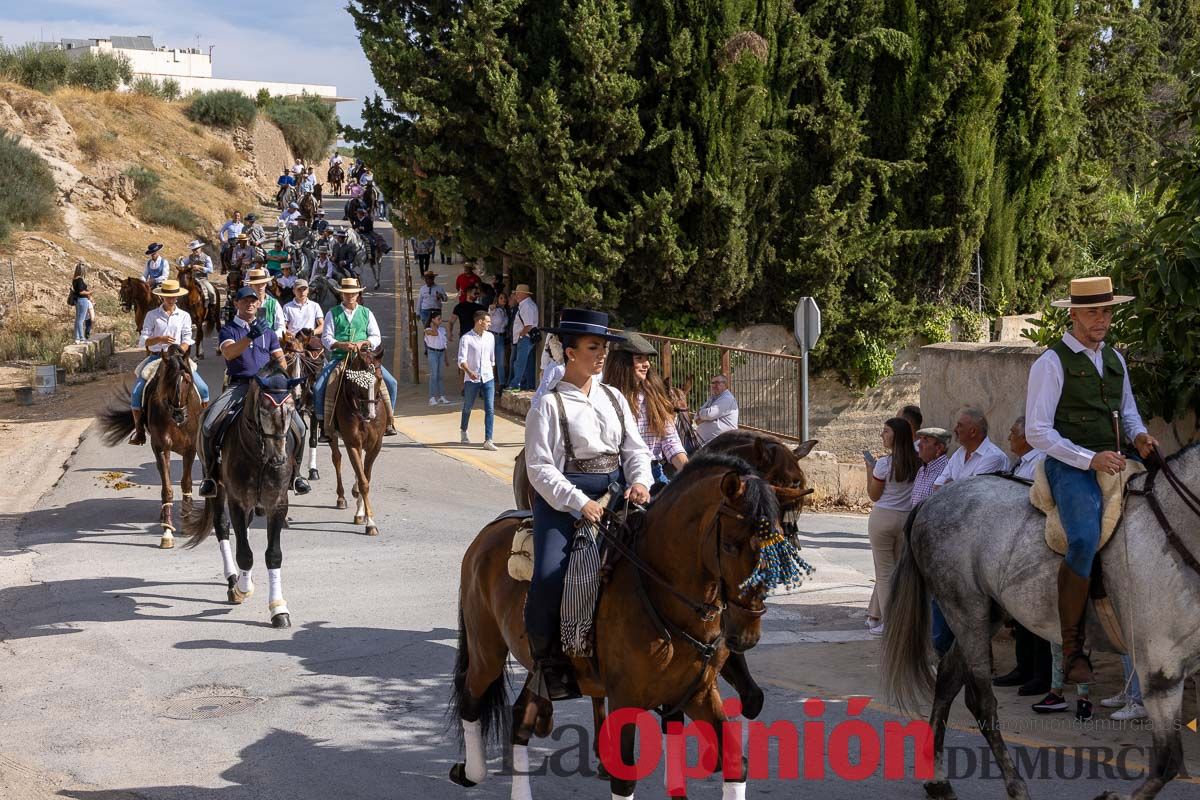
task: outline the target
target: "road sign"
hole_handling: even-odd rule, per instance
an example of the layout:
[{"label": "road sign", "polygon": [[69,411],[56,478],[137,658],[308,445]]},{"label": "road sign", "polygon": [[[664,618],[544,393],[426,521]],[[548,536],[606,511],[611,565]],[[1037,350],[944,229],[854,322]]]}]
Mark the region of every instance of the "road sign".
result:
[{"label": "road sign", "polygon": [[821,316],[820,311],[813,297],[801,297],[794,312],[794,336],[802,351],[806,353],[814,348],[821,332]]}]

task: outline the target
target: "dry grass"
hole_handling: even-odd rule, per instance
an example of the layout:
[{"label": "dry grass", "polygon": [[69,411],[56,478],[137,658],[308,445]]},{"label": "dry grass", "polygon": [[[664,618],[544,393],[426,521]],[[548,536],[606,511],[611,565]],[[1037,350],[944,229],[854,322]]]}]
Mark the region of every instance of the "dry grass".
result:
[{"label": "dry grass", "polygon": [[213,179],[213,184],[230,194],[237,194],[244,188],[242,182],[228,170],[222,170],[215,175]]},{"label": "dry grass", "polygon": [[228,143],[223,141],[215,141],[209,145],[207,152],[210,157],[219,162],[227,168],[233,165],[237,159],[237,154],[233,147]]},{"label": "dry grass", "polygon": [[17,313],[6,318],[4,326],[0,331],[0,362],[23,361],[31,361],[37,363],[58,363],[63,347],[71,340],[73,332],[62,325],[47,325],[47,321],[39,314]]}]

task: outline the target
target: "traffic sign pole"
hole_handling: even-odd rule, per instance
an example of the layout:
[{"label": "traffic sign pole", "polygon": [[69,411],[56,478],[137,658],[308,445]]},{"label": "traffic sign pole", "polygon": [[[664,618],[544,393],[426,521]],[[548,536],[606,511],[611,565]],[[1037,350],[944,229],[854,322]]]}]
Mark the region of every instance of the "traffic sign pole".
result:
[{"label": "traffic sign pole", "polygon": [[794,336],[801,350],[801,367],[800,390],[801,398],[800,425],[801,441],[808,441],[809,434],[809,353],[819,338],[821,331],[821,316],[819,308],[812,297],[801,297],[794,312]]}]

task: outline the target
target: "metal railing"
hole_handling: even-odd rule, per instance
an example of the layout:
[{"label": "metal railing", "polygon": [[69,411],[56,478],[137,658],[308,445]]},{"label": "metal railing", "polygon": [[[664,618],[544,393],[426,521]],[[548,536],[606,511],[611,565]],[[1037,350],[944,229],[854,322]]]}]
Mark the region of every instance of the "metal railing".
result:
[{"label": "metal railing", "polygon": [[729,388],[737,400],[739,408],[739,427],[771,434],[785,439],[799,441],[805,409],[801,384],[803,358],[795,356],[647,334],[642,334],[655,348],[659,355],[658,370],[675,388],[682,388],[689,378],[694,382],[688,395],[688,408],[697,409],[709,398],[709,379],[719,374],[728,376]]}]

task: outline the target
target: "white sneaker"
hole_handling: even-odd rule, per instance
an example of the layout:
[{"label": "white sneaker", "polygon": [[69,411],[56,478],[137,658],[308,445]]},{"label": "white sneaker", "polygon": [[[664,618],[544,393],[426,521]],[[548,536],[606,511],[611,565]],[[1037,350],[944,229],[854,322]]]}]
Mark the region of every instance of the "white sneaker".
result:
[{"label": "white sneaker", "polygon": [[444,396],[442,396],[437,400],[441,404],[452,404],[452,401],[451,401]]},{"label": "white sneaker", "polygon": [[881,622],[877,625],[869,629],[869,633],[874,636],[882,636],[884,632],[885,628],[885,624]]},{"label": "white sneaker", "polygon": [[1145,718],[1149,715],[1143,704],[1134,702],[1130,702],[1121,709],[1111,714],[1111,719],[1118,721],[1126,721]]},{"label": "white sneaker", "polygon": [[483,444],[484,449],[491,451],[495,451],[498,449],[491,439],[487,439]]},{"label": "white sneaker", "polygon": [[437,398],[431,397],[429,400],[429,405],[431,406],[435,406],[439,404]]},{"label": "white sneaker", "polygon": [[864,626],[869,629],[875,627],[879,625],[880,621],[879,619],[867,616],[864,620]]},{"label": "white sneaker", "polygon": [[1128,705],[1128,699],[1125,693],[1123,692],[1100,701],[1100,705],[1107,708],[1122,709]]},{"label": "white sneaker", "polygon": [[460,442],[465,444],[469,444],[470,440],[467,431],[463,430],[465,431],[461,431],[461,435]]}]

